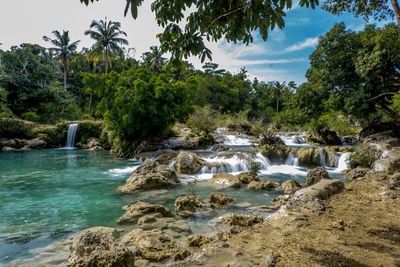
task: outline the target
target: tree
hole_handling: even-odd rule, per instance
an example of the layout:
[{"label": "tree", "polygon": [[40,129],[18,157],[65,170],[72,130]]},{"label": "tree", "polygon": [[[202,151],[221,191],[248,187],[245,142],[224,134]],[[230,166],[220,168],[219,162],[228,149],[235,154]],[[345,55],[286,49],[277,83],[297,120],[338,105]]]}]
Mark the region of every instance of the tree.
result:
[{"label": "tree", "polygon": [[163,57],[163,53],[158,46],[151,46],[150,48],[150,52],[145,52],[142,56],[142,58],[144,62],[144,64],[148,66],[150,70],[154,72],[157,75],[161,73],[162,69],[162,68],[166,63],[167,59]]},{"label": "tree", "polygon": [[[292,0],[274,0],[270,1],[256,0],[232,0],[228,1],[224,0],[180,0],[176,1],[164,0],[158,0],[152,2],[152,9],[155,14],[157,23],[165,29],[163,33],[159,35],[162,50],[171,52],[172,58],[177,59],[187,58],[191,55],[199,56],[203,62],[207,58],[211,59],[211,51],[204,45],[204,40],[208,40],[217,41],[223,38],[229,42],[241,42],[247,44],[253,41],[253,34],[258,30],[264,40],[268,38],[268,32],[276,27],[283,28],[284,24],[285,10],[292,8]],[[138,16],[138,8],[143,2],[143,0],[126,0],[125,16],[129,11],[135,20]],[[314,7],[318,4],[318,0],[300,0],[300,6]],[[178,24],[187,16],[187,21],[183,30]],[[96,0],[80,0],[80,2],[87,4]]]},{"label": "tree", "polygon": [[361,16],[368,21],[368,18],[372,16],[375,19],[379,20],[383,20],[388,18],[392,18],[396,17],[397,23],[400,29],[400,9],[399,4],[397,0],[390,0],[390,4],[388,0],[325,0],[322,6],[324,9],[334,14],[339,15],[345,12],[351,12],[357,17]]},{"label": "tree", "polygon": [[273,95],[276,101],[276,111],[278,114],[279,110],[279,101],[283,93],[286,86],[286,84],[285,82],[281,83],[277,81],[273,82]]},{"label": "tree", "polygon": [[104,21],[102,20],[99,21],[93,20],[90,26],[90,30],[85,31],[85,35],[88,35],[97,42],[94,44],[90,53],[94,57],[100,58],[103,54],[105,58],[105,73],[108,73],[108,67],[112,65],[111,58],[111,54],[116,53],[123,54],[124,50],[119,45],[128,45],[128,41],[120,36],[122,35],[127,36],[125,32],[120,29],[121,25],[119,22],[107,21],[107,17]]},{"label": "tree", "polygon": [[56,39],[52,39],[46,36],[43,36],[43,39],[47,42],[51,42],[54,46],[55,47],[48,49],[52,52],[54,52],[54,55],[60,59],[62,63],[63,67],[64,81],[64,90],[67,91],[67,79],[68,61],[71,55],[72,54],[76,52],[77,46],[80,41],[79,40],[74,42],[70,43],[69,31],[64,31],[63,29],[63,33],[62,36],[58,30],[52,32]]},{"label": "tree", "polygon": [[361,32],[357,33],[347,30],[343,23],[336,25],[326,34],[320,38],[319,44],[311,56],[310,68],[306,76],[311,84],[312,88],[320,88],[326,92],[319,95],[328,95],[325,105],[334,110],[340,110],[360,118],[365,118],[370,114],[379,110],[391,118],[397,120],[399,119],[399,114],[390,108],[392,96],[399,94],[400,84],[400,29],[394,24],[390,24],[379,30],[374,25],[369,25]]}]

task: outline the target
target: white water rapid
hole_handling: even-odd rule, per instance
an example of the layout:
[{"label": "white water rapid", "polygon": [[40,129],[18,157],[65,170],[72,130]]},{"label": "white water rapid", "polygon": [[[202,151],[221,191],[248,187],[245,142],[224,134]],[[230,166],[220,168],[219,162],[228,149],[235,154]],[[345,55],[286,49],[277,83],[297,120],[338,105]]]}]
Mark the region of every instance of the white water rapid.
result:
[{"label": "white water rapid", "polygon": [[333,171],[339,173],[344,170],[349,169],[349,161],[350,153],[348,152],[341,154],[338,161],[337,168]]}]

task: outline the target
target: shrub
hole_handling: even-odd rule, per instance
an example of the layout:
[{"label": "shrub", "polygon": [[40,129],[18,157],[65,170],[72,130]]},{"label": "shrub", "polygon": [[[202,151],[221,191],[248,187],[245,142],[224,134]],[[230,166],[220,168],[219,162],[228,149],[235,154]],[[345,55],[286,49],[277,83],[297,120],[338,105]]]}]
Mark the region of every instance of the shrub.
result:
[{"label": "shrub", "polygon": [[252,160],[250,164],[250,172],[253,174],[258,174],[258,172],[259,172],[261,168],[261,164],[258,162]]},{"label": "shrub", "polygon": [[187,123],[190,128],[196,133],[198,134],[202,132],[203,132],[207,135],[215,131],[217,127],[216,126],[215,122],[216,112],[212,109],[209,107],[204,107],[200,108],[197,108],[194,113],[189,116]]},{"label": "shrub", "polygon": [[349,159],[351,168],[355,168],[359,166],[362,167],[366,168],[370,168],[374,162],[376,160],[381,156],[381,152],[374,148],[369,147],[366,145],[358,145],[355,149],[355,151],[351,154]]},{"label": "shrub", "polygon": [[79,143],[86,144],[89,140],[89,139],[93,137],[94,138],[101,139],[101,137],[103,129],[103,123],[104,122],[100,121],[84,120],[86,121],[80,121],[78,124],[76,142],[81,142]]},{"label": "shrub", "polygon": [[22,119],[30,121],[34,121],[37,122],[41,119],[40,118],[36,113],[37,112],[30,111],[32,112],[28,112],[24,113],[21,115]]}]

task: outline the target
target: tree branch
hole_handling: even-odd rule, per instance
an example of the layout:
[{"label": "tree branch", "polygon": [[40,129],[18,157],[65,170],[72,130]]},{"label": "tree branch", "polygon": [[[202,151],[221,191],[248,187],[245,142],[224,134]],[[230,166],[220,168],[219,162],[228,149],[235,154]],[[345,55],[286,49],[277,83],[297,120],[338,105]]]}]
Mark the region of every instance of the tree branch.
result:
[{"label": "tree branch", "polygon": [[216,18],[207,26],[205,31],[203,32],[207,32],[212,25],[220,19],[224,17],[226,17],[243,9],[248,5],[245,3],[243,4],[239,7],[237,9],[233,10],[221,15]]},{"label": "tree branch", "polygon": [[383,93],[379,95],[372,98],[368,99],[369,102],[372,102],[379,98],[383,96],[390,95],[400,95],[400,92],[385,92],[387,93]]}]

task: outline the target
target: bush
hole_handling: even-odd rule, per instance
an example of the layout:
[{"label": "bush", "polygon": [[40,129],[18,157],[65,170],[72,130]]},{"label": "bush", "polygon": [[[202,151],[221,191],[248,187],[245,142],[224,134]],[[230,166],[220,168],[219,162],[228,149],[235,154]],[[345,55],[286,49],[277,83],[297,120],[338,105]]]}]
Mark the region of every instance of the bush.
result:
[{"label": "bush", "polygon": [[258,162],[252,160],[250,164],[250,172],[253,174],[258,174],[258,173],[261,169],[261,164]]},{"label": "bush", "polygon": [[0,118],[0,136],[3,138],[10,139],[19,138],[26,139],[30,139],[34,137],[32,133],[32,129],[37,125],[35,123],[13,118]]},{"label": "bush", "polygon": [[370,168],[374,162],[376,160],[381,156],[381,152],[374,148],[369,147],[366,145],[358,145],[355,149],[355,151],[351,154],[349,159],[351,168],[355,168],[359,166],[362,167],[366,168]]},{"label": "bush", "polygon": [[36,122],[40,121],[40,117],[35,113],[37,112],[31,112],[33,111],[24,113],[21,115],[22,119],[30,121],[34,121]]},{"label": "bush", "polygon": [[216,112],[212,109],[209,107],[203,107],[201,108],[197,108],[194,113],[190,115],[188,120],[187,123],[190,128],[197,134],[199,134],[203,132],[207,135],[214,132],[217,128],[215,122]]},{"label": "bush", "polygon": [[91,138],[96,138],[102,140],[101,136],[103,131],[103,123],[104,122],[100,121],[84,120],[86,121],[79,121],[77,131],[76,142],[81,142],[79,143],[86,144],[89,140]]}]

